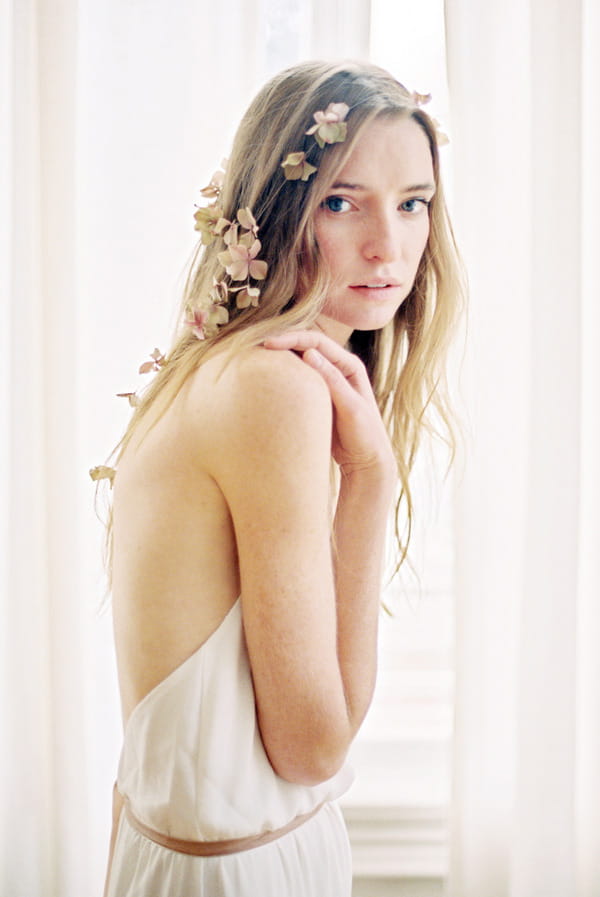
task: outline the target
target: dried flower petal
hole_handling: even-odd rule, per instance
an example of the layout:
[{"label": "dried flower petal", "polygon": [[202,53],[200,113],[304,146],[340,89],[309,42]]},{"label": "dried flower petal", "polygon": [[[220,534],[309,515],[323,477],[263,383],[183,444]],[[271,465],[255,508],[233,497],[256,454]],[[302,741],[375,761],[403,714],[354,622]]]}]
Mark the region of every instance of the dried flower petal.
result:
[{"label": "dried flower petal", "polygon": [[236,244],[238,241],[238,233],[239,227],[237,223],[232,223],[229,228],[222,233],[222,237],[226,245]]},{"label": "dried flower petal", "polygon": [[448,136],[442,131],[439,123],[436,119],[432,118],[431,120],[434,127],[435,136],[437,145],[440,146],[449,144],[450,141]]},{"label": "dried flower petal", "polygon": [[208,315],[206,310],[197,308],[193,309],[188,307],[186,310],[186,314],[185,325],[189,327],[197,338],[202,341],[205,337],[205,330],[208,320]]},{"label": "dried flower petal", "polygon": [[116,474],[116,470],[108,466],[101,465],[91,468],[89,474],[93,481],[98,481],[102,479],[108,479],[111,487],[112,488],[114,480]]},{"label": "dried flower petal", "polygon": [[217,326],[228,323],[229,319],[229,314],[228,310],[225,306],[218,304],[211,306],[208,315],[209,324]]},{"label": "dried flower petal", "polygon": [[[254,239],[251,246],[247,246],[245,242],[230,245],[229,249],[218,254],[218,259],[225,269],[227,274],[235,281],[246,280],[250,275],[260,280],[265,278],[267,270],[267,263],[255,260],[261,247],[259,239]],[[250,272],[252,267],[256,273]]]},{"label": "dried flower petal", "polygon": [[142,364],[139,369],[139,373],[142,374],[148,373],[152,371],[157,371],[166,364],[165,356],[158,350],[160,349],[156,348],[150,355],[151,361]]},{"label": "dried flower petal", "polygon": [[246,208],[238,210],[237,217],[240,224],[244,229],[253,231],[255,234],[258,229],[257,224],[251,211],[247,206]]},{"label": "dried flower petal", "polygon": [[239,291],[236,298],[236,304],[239,309],[243,309],[248,307],[251,305],[255,307],[259,305],[260,289],[256,287],[250,287],[246,286]]},{"label": "dried flower petal", "polygon": [[214,173],[208,186],[200,190],[201,195],[208,198],[215,198],[219,196],[221,192],[225,174],[224,171],[220,170]]},{"label": "dried flower petal", "polygon": [[413,91],[411,97],[414,103],[419,106],[425,105],[431,101],[432,97],[431,93],[423,94]]},{"label": "dried flower petal", "polygon": [[320,110],[314,113],[315,124],[305,132],[308,135],[315,135],[315,140],[322,149],[326,144],[331,144],[345,141],[347,134],[347,125],[344,120],[348,114],[349,108],[347,104],[343,103],[330,103],[325,111]]},{"label": "dried flower petal", "polygon": [[210,300],[215,303],[226,303],[228,298],[228,290],[227,286],[224,282],[213,279],[213,286],[209,294]]},{"label": "dried flower petal", "polygon": [[262,260],[255,259],[250,262],[249,269],[249,273],[252,278],[256,280],[264,280],[266,277],[268,269],[268,266],[266,262]]},{"label": "dried flower petal", "polygon": [[302,152],[294,152],[287,155],[286,159],[280,164],[284,171],[285,178],[288,180],[299,180],[306,181],[316,172],[317,168],[306,161],[306,153]]},{"label": "dried flower petal", "polygon": [[209,206],[198,208],[194,215],[195,222],[195,229],[201,233],[201,238],[202,244],[207,246],[211,244],[220,233],[220,229],[225,219],[222,218],[222,210],[215,204]]},{"label": "dried flower petal", "polygon": [[117,397],[123,397],[127,398],[130,406],[133,407],[137,407],[139,404],[139,399],[136,392],[126,392],[117,394]]},{"label": "dried flower petal", "polygon": [[220,217],[214,226],[214,230],[215,234],[221,236],[226,228],[231,226],[231,222],[227,219],[223,217]]}]

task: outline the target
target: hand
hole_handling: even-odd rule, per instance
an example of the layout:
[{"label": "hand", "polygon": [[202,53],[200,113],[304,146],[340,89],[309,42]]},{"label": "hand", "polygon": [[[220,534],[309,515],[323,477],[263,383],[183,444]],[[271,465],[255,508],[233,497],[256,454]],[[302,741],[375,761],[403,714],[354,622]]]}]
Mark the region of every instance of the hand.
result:
[{"label": "hand", "polygon": [[397,465],[389,438],[381,417],[364,364],[357,357],[320,331],[292,331],[267,339],[264,344],[265,348],[291,350],[300,354],[303,360],[321,375],[329,389],[334,411],[332,446],[332,455],[345,475],[361,472],[369,472],[395,479],[397,475]]}]

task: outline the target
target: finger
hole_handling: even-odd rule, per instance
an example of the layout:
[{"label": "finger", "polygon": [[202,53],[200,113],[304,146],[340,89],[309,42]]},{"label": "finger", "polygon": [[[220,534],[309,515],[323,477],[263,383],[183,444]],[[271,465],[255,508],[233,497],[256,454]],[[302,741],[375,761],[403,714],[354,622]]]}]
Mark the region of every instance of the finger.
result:
[{"label": "finger", "polygon": [[263,345],[268,348],[288,348],[295,346],[303,345],[307,348],[311,346],[316,346],[317,339],[321,334],[320,332],[311,330],[287,330],[285,332],[267,337],[264,341]]},{"label": "finger", "polygon": [[332,339],[319,331],[290,331],[284,334],[268,338],[264,343],[265,348],[291,349],[301,353],[311,350],[315,350],[337,368],[345,378],[349,380],[356,389],[365,394],[371,391],[370,383],[364,365],[358,357],[345,349]]},{"label": "finger", "polygon": [[302,353],[303,360],[318,372],[324,379],[329,389],[332,401],[338,412],[356,412],[364,398],[360,383],[356,378],[356,371],[345,373],[335,364],[330,361],[317,349],[310,348]]},{"label": "finger", "polygon": [[267,348],[292,348],[301,351],[311,348],[317,348],[325,354],[331,353],[333,357],[341,356],[349,353],[336,341],[321,331],[317,330],[292,330],[284,333],[269,337],[264,341],[263,345]]}]

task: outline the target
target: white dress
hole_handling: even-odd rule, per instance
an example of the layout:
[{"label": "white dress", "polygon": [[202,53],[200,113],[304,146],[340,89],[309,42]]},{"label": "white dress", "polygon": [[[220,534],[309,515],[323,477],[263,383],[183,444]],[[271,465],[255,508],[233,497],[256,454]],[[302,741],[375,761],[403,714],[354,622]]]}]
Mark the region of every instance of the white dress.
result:
[{"label": "white dress", "polygon": [[241,603],[239,598],[216,630],[202,646],[147,695],[133,711],[126,726],[117,783],[134,816],[146,826],[169,837],[191,841],[215,841],[252,836],[284,827],[292,820],[324,804],[312,818],[269,843],[233,854],[204,857],[192,856],[162,847],[133,828],[125,813],[121,814],[107,889],[107,897],[349,897],[351,890],[351,863],[347,832],[336,800],[349,786],[353,777],[347,766],[329,781],[313,787],[290,784],[279,777],[269,763],[258,729],[253,688],[242,623]]}]

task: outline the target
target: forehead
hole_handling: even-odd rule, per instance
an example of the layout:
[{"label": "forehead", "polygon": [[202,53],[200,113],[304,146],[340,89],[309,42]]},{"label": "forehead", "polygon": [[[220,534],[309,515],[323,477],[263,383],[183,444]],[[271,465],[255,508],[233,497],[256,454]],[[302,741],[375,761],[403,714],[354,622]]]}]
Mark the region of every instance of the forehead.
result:
[{"label": "forehead", "polygon": [[343,168],[336,174],[335,182],[355,183],[367,186],[383,183],[388,183],[400,189],[415,184],[434,183],[434,171],[428,137],[420,125],[410,117],[385,118],[381,116],[365,126]]}]

